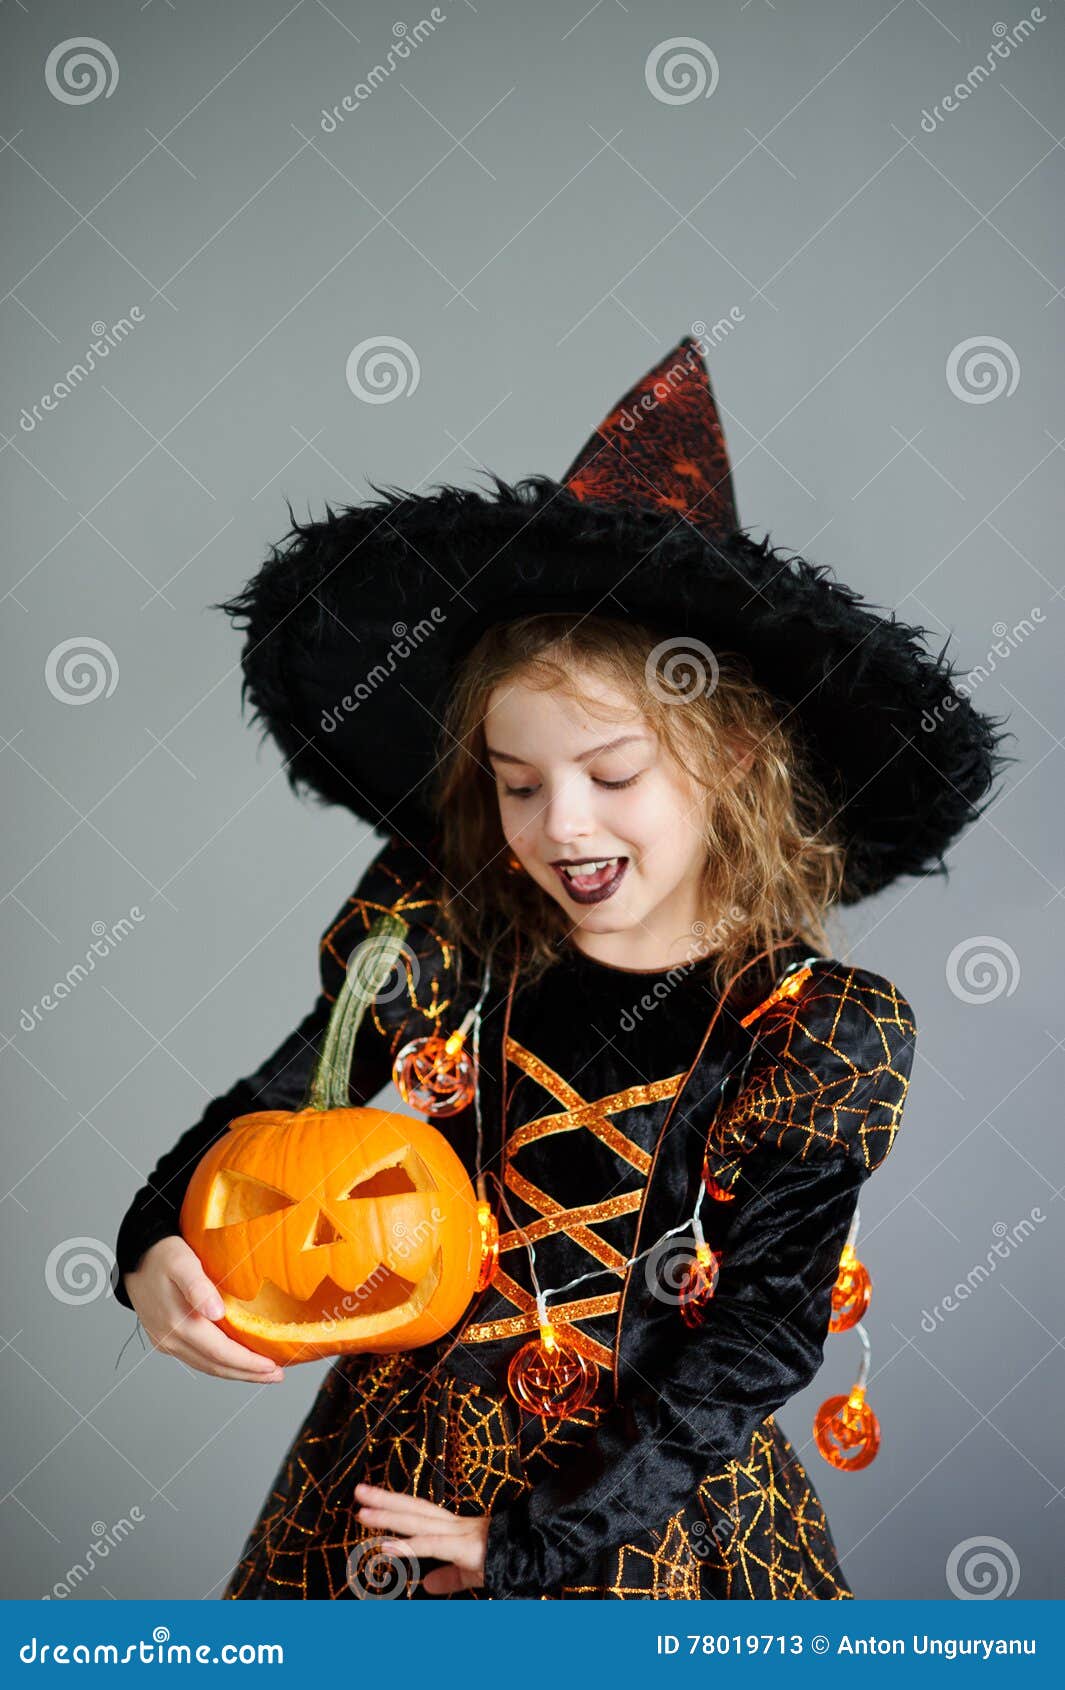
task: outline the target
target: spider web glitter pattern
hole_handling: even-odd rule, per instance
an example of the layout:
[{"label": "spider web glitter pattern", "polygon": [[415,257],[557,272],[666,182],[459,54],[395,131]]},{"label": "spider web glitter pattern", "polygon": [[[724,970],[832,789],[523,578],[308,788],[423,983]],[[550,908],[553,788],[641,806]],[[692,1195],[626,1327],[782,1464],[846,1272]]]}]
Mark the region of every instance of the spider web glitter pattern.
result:
[{"label": "spider web glitter pattern", "polygon": [[727,1189],[734,1181],[744,1156],[759,1144],[771,1145],[792,1158],[807,1160],[811,1153],[847,1151],[868,1177],[889,1154],[901,1121],[917,1035],[912,1008],[893,982],[866,969],[840,966],[815,973],[798,998],[774,1005],[754,1028],[758,1043],[752,1070],[740,1093],[711,1128],[707,1148],[708,1172]]},{"label": "spider web glitter pattern", "polygon": [[[574,1458],[604,1410],[593,1406],[565,1421],[526,1420],[509,1401],[443,1375],[426,1380],[419,1356],[408,1351],[388,1357],[349,1358],[330,1372],[283,1467],[223,1594],[225,1599],[356,1599],[347,1572],[359,1562],[359,1547],[381,1536],[357,1521],[353,1487],[360,1480],[427,1498],[463,1515],[494,1513]],[[822,1506],[790,1443],[771,1416],[754,1431],[746,1456],[705,1477],[684,1509],[658,1529],[606,1550],[589,1570],[595,1581],[563,1584],[542,1599],[853,1599],[853,1594],[839,1567]],[[400,1578],[400,1599],[426,1597],[423,1587]],[[481,1587],[434,1599],[488,1599]],[[425,1560],[423,1574],[439,1562]]]}]

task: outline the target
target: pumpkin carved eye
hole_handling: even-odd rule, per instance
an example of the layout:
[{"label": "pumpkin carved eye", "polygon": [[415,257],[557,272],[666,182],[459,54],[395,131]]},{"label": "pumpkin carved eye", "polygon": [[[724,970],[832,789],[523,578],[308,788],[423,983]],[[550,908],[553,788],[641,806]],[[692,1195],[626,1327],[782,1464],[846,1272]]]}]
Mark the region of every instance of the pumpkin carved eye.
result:
[{"label": "pumpkin carved eye", "polygon": [[[299,1199],[252,1175],[226,1168],[218,1171],[212,1187],[205,1224],[210,1230],[268,1216],[294,1206]],[[411,1153],[401,1162],[377,1170],[340,1193],[338,1202],[383,1198],[432,1188],[432,1178],[420,1158]],[[327,1216],[320,1212],[305,1248],[341,1242],[341,1236]]]},{"label": "pumpkin carved eye", "polygon": [[379,1169],[367,1177],[361,1179],[341,1196],[346,1200],[384,1197],[423,1189],[432,1189],[432,1180],[423,1162],[415,1154],[410,1154],[400,1163]]},{"label": "pumpkin carved eye", "polygon": [[295,1201],[277,1188],[255,1177],[229,1169],[221,1169],[212,1184],[205,1224],[209,1229],[226,1226],[268,1215],[291,1207]]}]

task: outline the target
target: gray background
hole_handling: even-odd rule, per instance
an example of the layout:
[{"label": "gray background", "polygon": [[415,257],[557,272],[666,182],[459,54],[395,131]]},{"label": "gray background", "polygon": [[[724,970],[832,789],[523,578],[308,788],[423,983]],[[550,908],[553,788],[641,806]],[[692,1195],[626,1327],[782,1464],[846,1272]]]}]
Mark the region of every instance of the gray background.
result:
[{"label": "gray background", "polygon": [[[41,1597],[135,1506],[145,1518],[78,1589],[90,1598],[216,1595],[323,1372],[308,1365],[261,1389],[200,1377],[132,1342],[115,1365],[135,1318],[68,1264],[75,1239],[103,1266],[123,1209],[157,1155],[225,1087],[255,1066],[314,1002],[317,940],[379,844],[347,815],[299,805],[239,714],[238,638],[208,603],[239,587],[296,514],[368,495],[367,478],[413,485],[562,470],[611,402],[692,325],[743,314],[709,358],[732,449],[741,521],[809,555],[949,648],[963,670],[986,661],[997,628],[1029,622],[973,695],[981,708],[1010,715],[1019,757],[994,808],[952,851],[950,881],[906,882],[845,916],[839,950],[896,980],[917,1009],[919,1048],[902,1134],[863,1202],[862,1252],[875,1274],[873,1399],[885,1429],[882,1454],[863,1475],[835,1474],[809,1445],[813,1408],[853,1378],[855,1335],[830,1339],[819,1381],[781,1414],[825,1502],[846,1570],[860,1597],[944,1597],[951,1552],[987,1537],[1018,1598],[1060,1595],[1062,1491],[1059,1235],[1062,1185],[1061,774],[1062,277],[1061,8],[931,134],[920,123],[1017,16],[981,0],[821,0],[808,4],[448,3],[436,32],[331,135],[319,118],[386,55],[398,14],[366,3],[5,7],[4,495],[6,832],[2,915],[7,1165],[2,1291],[6,1594]],[[121,73],[110,96],[70,105],[49,92],[44,65],[53,46],[83,32],[108,44]],[[382,405],[360,401],[344,380],[351,348],[382,334],[407,340],[421,369],[417,389]],[[643,67],[659,42],[701,38],[720,66],[713,94],[673,105],[651,95]],[[93,321],[112,322],[138,305],[145,321],[31,432],[19,418],[89,346]],[[48,654],[84,637],[107,643],[111,694],[74,706],[48,688]],[[991,336],[1020,374],[1014,390],[978,404],[946,376],[953,348]],[[135,905],[143,916],[86,981],[27,1032],[24,1013]],[[925,1332],[921,1317],[1036,1208],[1043,1218],[957,1310]]]}]

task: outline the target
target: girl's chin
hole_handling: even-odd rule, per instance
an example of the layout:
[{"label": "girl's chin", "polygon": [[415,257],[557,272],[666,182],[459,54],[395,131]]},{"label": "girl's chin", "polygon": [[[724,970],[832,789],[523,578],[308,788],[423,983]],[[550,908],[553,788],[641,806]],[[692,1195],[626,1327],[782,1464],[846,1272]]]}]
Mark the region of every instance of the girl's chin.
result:
[{"label": "girl's chin", "polygon": [[644,924],[639,913],[634,914],[631,908],[626,908],[615,896],[602,903],[585,905],[563,903],[563,907],[573,928],[600,934],[642,931]]}]

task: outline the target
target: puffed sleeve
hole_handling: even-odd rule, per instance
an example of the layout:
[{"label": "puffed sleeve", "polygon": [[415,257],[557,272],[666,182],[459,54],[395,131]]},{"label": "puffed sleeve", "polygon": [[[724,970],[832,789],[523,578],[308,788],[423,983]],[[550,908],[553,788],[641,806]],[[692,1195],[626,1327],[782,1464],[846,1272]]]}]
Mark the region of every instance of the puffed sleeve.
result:
[{"label": "puffed sleeve", "polygon": [[348,1090],[352,1104],[367,1104],[389,1084],[394,1053],[404,1039],[428,1030],[445,991],[451,953],[438,932],[435,873],[419,849],[392,835],[373,861],[319,941],[319,991],[312,1009],[255,1071],[209,1102],[202,1116],[160,1157],[144,1185],[136,1193],[119,1227],[111,1283],[117,1302],[132,1308],[123,1277],[137,1268],[145,1251],[162,1237],[179,1232],[180,1207],[196,1164],[236,1117],[261,1109],[297,1110],[305,1102],[330,1011],[355,950],[366,939],[377,917],[386,912],[400,915],[410,926],[394,972],[364,1015],[357,1034]]},{"label": "puffed sleeve", "polygon": [[[606,1412],[578,1456],[491,1517],[486,1545],[485,1588],[489,1597],[533,1597],[580,1576],[603,1552],[661,1527],[690,1500],[702,1479],[744,1456],[756,1427],[812,1381],[822,1361],[838,1264],[863,1182],[889,1151],[899,1123],[915,1052],[913,1010],[890,980],[833,962],[814,971],[797,999],[781,1001],[753,1031],[746,1080],[707,1136],[705,1166],[729,1199],[702,1204],[708,1241],[722,1259],[719,1277],[702,1325],[691,1330],[649,1290],[638,1314],[664,1330],[655,1357]],[[638,1266],[631,1273],[634,1291],[643,1278]]]}]

